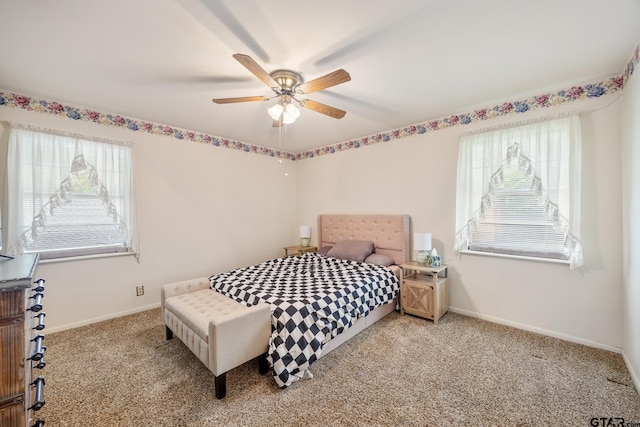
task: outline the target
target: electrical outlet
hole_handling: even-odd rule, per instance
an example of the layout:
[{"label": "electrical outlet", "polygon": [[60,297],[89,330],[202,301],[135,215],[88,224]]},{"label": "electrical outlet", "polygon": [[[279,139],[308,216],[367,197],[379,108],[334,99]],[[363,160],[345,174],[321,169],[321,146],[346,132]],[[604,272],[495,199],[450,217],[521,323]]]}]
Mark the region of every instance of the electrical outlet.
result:
[{"label": "electrical outlet", "polygon": [[136,296],[140,296],[144,295],[144,287],[143,285],[139,285],[137,286],[136,287]]}]

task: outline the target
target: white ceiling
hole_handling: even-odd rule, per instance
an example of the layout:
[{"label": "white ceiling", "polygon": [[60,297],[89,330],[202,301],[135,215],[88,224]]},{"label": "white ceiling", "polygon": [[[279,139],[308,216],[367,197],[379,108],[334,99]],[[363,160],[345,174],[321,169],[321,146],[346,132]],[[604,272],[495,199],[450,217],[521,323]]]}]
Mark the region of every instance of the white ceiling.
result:
[{"label": "white ceiling", "polygon": [[248,54],[268,72],[284,67],[301,73],[307,82],[342,67],[351,74],[351,81],[304,97],[348,111],[340,121],[304,108],[297,122],[286,127],[286,150],[297,152],[365,136],[487,106],[620,75],[640,39],[640,0],[332,0],[316,1],[290,0],[58,0],[54,1],[0,0],[0,89],[70,105],[140,119],[277,149],[281,143],[281,128],[274,128],[266,110],[274,101],[218,105],[211,102],[213,98],[274,94],[231,56],[235,53]]}]

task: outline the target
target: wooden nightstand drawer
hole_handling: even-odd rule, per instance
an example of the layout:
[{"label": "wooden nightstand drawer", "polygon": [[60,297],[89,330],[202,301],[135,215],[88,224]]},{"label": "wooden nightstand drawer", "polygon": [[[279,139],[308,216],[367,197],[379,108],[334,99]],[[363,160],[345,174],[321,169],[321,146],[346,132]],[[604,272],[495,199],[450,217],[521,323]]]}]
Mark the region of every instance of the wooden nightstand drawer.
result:
[{"label": "wooden nightstand drawer", "polygon": [[433,303],[434,303],[433,288],[419,283],[408,280],[404,282],[402,290],[402,306],[405,312],[428,318],[433,318],[434,314],[434,310]]}]

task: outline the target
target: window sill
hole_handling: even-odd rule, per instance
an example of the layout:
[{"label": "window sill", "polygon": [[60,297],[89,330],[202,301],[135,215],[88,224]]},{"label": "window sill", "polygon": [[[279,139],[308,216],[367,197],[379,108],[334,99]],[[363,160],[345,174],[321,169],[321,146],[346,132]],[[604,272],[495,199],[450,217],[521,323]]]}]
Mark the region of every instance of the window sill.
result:
[{"label": "window sill", "polygon": [[564,260],[549,258],[536,257],[517,255],[513,255],[496,253],[480,251],[464,250],[460,250],[460,254],[465,254],[472,255],[493,257],[514,259],[540,262],[571,265],[569,260]]},{"label": "window sill", "polygon": [[133,252],[119,252],[115,253],[110,253],[87,255],[55,258],[43,259],[40,260],[39,264],[46,264],[63,262],[85,260],[89,259],[108,258],[112,257],[133,256],[137,255]]}]

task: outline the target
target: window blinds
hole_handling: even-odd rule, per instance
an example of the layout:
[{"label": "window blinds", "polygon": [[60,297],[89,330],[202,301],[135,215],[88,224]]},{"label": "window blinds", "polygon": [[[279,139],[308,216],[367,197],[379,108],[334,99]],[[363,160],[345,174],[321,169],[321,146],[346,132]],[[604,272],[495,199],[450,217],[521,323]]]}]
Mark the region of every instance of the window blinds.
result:
[{"label": "window blinds", "polygon": [[454,251],[470,250],[568,260],[572,269],[582,265],[582,251],[579,238],[580,222],[581,163],[581,141],[580,122],[577,116],[462,136],[460,140],[456,189],[456,231]]},{"label": "window blinds", "polygon": [[42,259],[116,252],[137,252],[136,244],[132,160],[130,144],[92,140],[79,136],[12,126],[9,138],[7,203],[9,207],[7,215],[6,237],[8,254],[18,254],[28,252],[40,252]]}]

